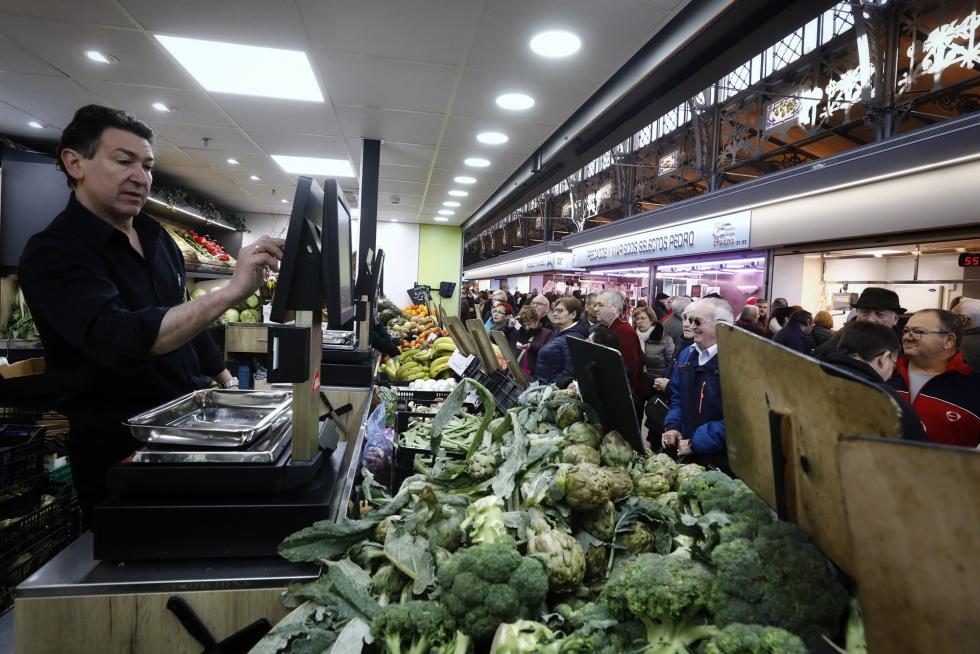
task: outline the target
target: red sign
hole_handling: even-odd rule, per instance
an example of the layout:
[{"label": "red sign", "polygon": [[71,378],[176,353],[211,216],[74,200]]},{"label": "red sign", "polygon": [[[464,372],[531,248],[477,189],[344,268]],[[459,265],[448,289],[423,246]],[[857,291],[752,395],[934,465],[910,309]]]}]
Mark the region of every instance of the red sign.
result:
[{"label": "red sign", "polygon": [[315,393],[319,391],[320,387],[320,372],[318,367],[314,373],[313,379],[313,383],[311,388],[311,392]]}]

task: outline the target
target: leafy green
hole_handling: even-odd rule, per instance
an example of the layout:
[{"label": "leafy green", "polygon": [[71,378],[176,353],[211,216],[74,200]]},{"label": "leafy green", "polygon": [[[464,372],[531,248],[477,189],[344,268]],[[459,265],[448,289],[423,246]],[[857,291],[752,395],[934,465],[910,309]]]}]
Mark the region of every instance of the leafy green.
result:
[{"label": "leafy green", "polygon": [[512,415],[513,431],[513,437],[505,452],[505,460],[501,465],[498,472],[491,481],[491,486],[495,495],[503,499],[508,497],[513,493],[516,483],[516,476],[524,467],[527,461],[528,447],[526,433],[519,421],[513,418],[518,409],[511,409],[507,412]]},{"label": "leafy green", "polygon": [[476,429],[475,436],[470,444],[467,454],[467,459],[479,448],[483,440],[483,434],[493,418],[495,407],[494,399],[491,392],[476,380],[469,378],[464,378],[460,384],[453,390],[443,403],[433,420],[430,444],[431,451],[435,454],[439,450],[442,434],[452,419],[462,410],[465,399],[471,387],[479,395],[483,409],[483,418]]},{"label": "leafy green", "polygon": [[384,548],[385,554],[398,569],[413,580],[413,594],[419,595],[435,581],[435,559],[430,549],[430,545],[427,539],[400,528],[391,528],[388,533]]},{"label": "leafy green", "polygon": [[251,650],[249,654],[319,654],[328,650],[337,640],[339,634],[347,620],[339,616],[335,611],[308,600],[296,608],[274,626]]},{"label": "leafy green", "polygon": [[370,625],[359,619],[355,618],[346,624],[337,637],[327,654],[356,654],[363,650],[363,644],[370,639]]},{"label": "leafy green", "polygon": [[311,601],[331,609],[339,616],[344,619],[360,618],[370,621],[381,607],[371,594],[371,578],[365,570],[348,559],[328,563],[327,573],[316,580],[307,584],[291,584],[284,597],[284,601],[287,605],[299,601]]}]

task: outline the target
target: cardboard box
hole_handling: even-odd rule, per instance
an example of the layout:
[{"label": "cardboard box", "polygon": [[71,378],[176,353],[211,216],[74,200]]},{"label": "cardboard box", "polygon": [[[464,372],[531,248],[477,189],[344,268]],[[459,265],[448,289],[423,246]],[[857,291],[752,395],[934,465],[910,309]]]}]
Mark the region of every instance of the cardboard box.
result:
[{"label": "cardboard box", "polygon": [[0,366],[0,377],[7,379],[44,374],[46,367],[46,362],[44,357],[38,357],[27,359],[13,364]]}]

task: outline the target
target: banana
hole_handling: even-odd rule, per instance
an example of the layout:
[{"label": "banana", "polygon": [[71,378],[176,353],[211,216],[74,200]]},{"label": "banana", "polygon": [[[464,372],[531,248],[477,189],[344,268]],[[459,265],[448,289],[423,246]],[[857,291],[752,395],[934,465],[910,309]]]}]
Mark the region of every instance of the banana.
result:
[{"label": "banana", "polygon": [[455,343],[451,337],[446,336],[435,339],[432,344],[432,347],[437,349],[443,347],[449,346],[454,350],[456,346]]}]

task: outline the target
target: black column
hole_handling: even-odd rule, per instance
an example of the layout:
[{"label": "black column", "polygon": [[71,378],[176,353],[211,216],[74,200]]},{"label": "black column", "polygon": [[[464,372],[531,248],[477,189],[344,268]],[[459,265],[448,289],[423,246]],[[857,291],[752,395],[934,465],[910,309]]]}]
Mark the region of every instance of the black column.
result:
[{"label": "black column", "polygon": [[364,139],[363,144],[361,161],[359,206],[360,210],[360,221],[358,255],[358,271],[366,270],[366,258],[369,248],[372,252],[377,252],[377,217],[379,186],[380,148],[381,140]]}]

